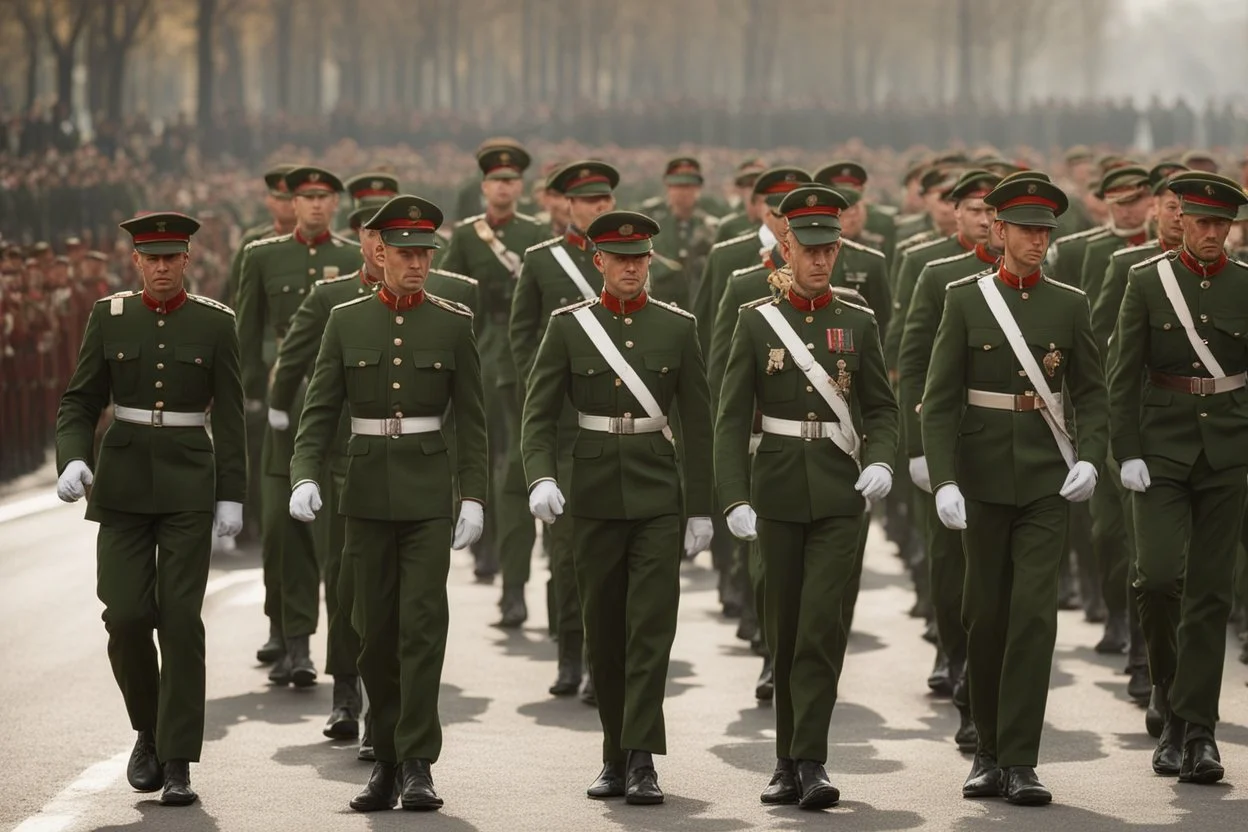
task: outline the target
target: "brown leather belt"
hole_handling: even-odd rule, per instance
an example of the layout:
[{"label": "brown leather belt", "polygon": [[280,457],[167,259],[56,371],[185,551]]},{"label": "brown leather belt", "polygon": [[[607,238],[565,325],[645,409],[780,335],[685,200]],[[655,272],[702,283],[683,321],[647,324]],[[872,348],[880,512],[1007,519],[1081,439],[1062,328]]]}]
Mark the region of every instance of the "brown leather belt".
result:
[{"label": "brown leather belt", "polygon": [[1166,390],[1197,395],[1208,395],[1227,392],[1244,388],[1247,382],[1245,372],[1216,379],[1212,378],[1183,376],[1150,371],[1149,376],[1150,383],[1155,387]]},{"label": "brown leather belt", "polygon": [[[1039,396],[1030,393],[1014,395],[971,389],[967,391],[969,405],[991,409],[1019,412],[1029,412],[1046,409],[1044,400]],[[1054,396],[1060,403],[1061,394]]]}]

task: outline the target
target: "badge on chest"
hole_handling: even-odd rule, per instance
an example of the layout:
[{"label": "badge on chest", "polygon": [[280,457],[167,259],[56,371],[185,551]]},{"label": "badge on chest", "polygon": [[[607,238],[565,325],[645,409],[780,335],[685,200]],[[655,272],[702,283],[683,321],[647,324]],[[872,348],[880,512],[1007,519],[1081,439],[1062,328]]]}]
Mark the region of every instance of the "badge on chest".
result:
[{"label": "badge on chest", "polygon": [[855,353],[856,351],[853,330],[849,329],[833,328],[826,329],[827,345],[828,351],[834,353]]}]

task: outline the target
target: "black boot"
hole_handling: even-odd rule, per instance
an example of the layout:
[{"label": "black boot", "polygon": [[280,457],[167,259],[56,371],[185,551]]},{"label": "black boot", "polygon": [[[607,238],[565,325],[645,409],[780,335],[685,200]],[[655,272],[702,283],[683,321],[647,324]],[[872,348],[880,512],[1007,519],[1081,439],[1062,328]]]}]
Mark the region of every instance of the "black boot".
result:
[{"label": "black boot", "polygon": [[1152,686],[1145,715],[1146,732],[1153,738],[1159,738],[1164,728],[1168,706],[1165,701],[1165,693],[1160,686]]},{"label": "black boot", "polygon": [[840,794],[838,789],[831,784],[823,765],[817,761],[807,760],[796,760],[796,782],[800,798],[799,802],[800,808],[810,810],[822,810],[836,805],[839,801]]},{"label": "black boot", "polygon": [[1102,654],[1120,654],[1127,650],[1129,639],[1129,626],[1126,612],[1109,615],[1106,621],[1102,639],[1095,645],[1095,652]]},{"label": "black boot", "polygon": [[994,755],[985,753],[976,753],[971,771],[962,788],[963,798],[970,799],[998,797],[1002,794],[1003,778],[1002,770],[998,766]]},{"label": "black boot", "polygon": [[773,663],[770,655],[765,655],[762,669],[756,682],[755,695],[757,701],[762,702],[769,702],[773,700],[774,696],[774,684]]},{"label": "black boot", "polygon": [[372,762],[376,761],[375,752],[371,737],[371,711],[365,713],[363,717],[364,726],[357,755],[357,759],[361,761]]},{"label": "black boot", "polygon": [[[594,683],[592,669],[587,669],[584,674],[584,681],[579,694],[579,698],[582,703],[591,707],[597,707],[597,702],[596,691]],[[589,663],[586,663],[587,668]]]},{"label": "black boot", "polygon": [[154,735],[149,729],[139,732],[127,766],[127,779],[132,788],[140,792],[153,792],[161,789],[164,782],[164,773],[157,756]]},{"label": "black boot", "polygon": [[1008,803],[1017,805],[1030,806],[1041,806],[1050,803],[1052,799],[1052,794],[1037,778],[1034,767],[1026,766],[1016,766],[1005,769],[1004,780],[1004,795]]},{"label": "black boot", "polygon": [[657,783],[657,773],[654,767],[651,753],[644,751],[630,751],[627,766],[625,797],[626,803],[633,805],[654,805],[664,802],[664,795]]},{"label": "black boot", "polygon": [[735,637],[739,640],[747,642],[752,642],[759,632],[759,623],[756,611],[753,604],[747,603],[743,606],[742,611],[735,634]]},{"label": "black boot", "polygon": [[395,763],[378,761],[374,766],[368,782],[364,789],[350,801],[350,807],[357,812],[369,812],[393,809],[397,801],[396,787],[397,777],[397,767]]},{"label": "black boot", "polygon": [[939,638],[934,618],[928,621],[922,636],[923,640],[935,646],[939,645]]},{"label": "black boot", "polygon": [[431,771],[431,764],[428,760],[418,759],[405,760],[402,766],[402,779],[401,804],[403,809],[411,811],[428,811],[440,809],[444,805],[443,801],[434,790]]},{"label": "black boot", "polygon": [[197,795],[191,787],[189,772],[189,762],[185,760],[172,760],[164,763],[164,788],[160,801],[162,805],[179,806],[189,805],[197,801]]},{"label": "black boot", "polygon": [[1129,677],[1126,688],[1128,696],[1138,704],[1143,705],[1149,701],[1152,691],[1152,686],[1149,671],[1147,665],[1139,666],[1133,665],[1128,668]]},{"label": "black boot", "polygon": [[1059,589],[1058,606],[1059,610],[1072,610],[1079,609],[1081,605],[1076,579],[1072,573],[1072,567],[1069,561],[1061,567],[1059,574]]},{"label": "black boot", "polygon": [[527,608],[523,585],[514,587],[504,586],[500,602],[501,616],[497,626],[506,629],[515,629],[521,627],[527,620]]},{"label": "black boot", "polygon": [[621,797],[625,795],[625,764],[613,761],[606,761],[602,770],[596,779],[587,790],[588,797],[595,799],[603,799],[615,797]]},{"label": "black boot", "polygon": [[1163,726],[1160,732],[1158,742],[1152,756],[1152,768],[1156,774],[1166,776],[1179,776],[1184,758],[1184,740],[1187,730],[1187,723],[1171,711],[1168,699],[1168,685],[1158,685],[1155,689],[1154,701],[1163,721]]},{"label": "black boot", "polygon": [[293,669],[291,655],[284,650],[268,673],[268,679],[270,683],[276,686],[285,686],[290,684],[293,680],[292,673]]},{"label": "black boot", "polygon": [[582,655],[583,635],[579,633],[567,633],[560,642],[558,648],[558,663],[557,678],[555,682],[549,689],[549,693],[555,696],[569,696],[577,694],[581,686],[583,673],[582,666]]},{"label": "black boot", "polygon": [[951,678],[949,661],[943,650],[938,647],[936,656],[932,670],[927,679],[927,686],[934,695],[945,697],[951,696],[953,691],[953,682]]},{"label": "black boot", "polygon": [[1189,725],[1187,730],[1178,781],[1199,784],[1212,784],[1224,779],[1224,769],[1220,761],[1220,756],[1211,730],[1201,726]]},{"label": "black boot", "polygon": [[800,799],[796,776],[795,763],[791,758],[778,758],[775,770],[768,786],[763,792],[760,799],[763,804],[774,805],[788,805],[797,804]]},{"label": "black boot", "polygon": [[323,732],[326,737],[337,739],[354,739],[359,736],[359,715],[361,708],[361,701],[358,676],[352,675],[334,676],[332,709]]},{"label": "black boot", "polygon": [[281,626],[274,621],[270,621],[270,627],[269,638],[256,652],[257,661],[263,665],[271,664],[279,660],[286,651]]},{"label": "black boot", "polygon": [[306,635],[287,639],[287,652],[290,658],[291,666],[291,680],[296,687],[309,687],[315,685],[317,680],[317,672],[310,655],[310,637]]}]

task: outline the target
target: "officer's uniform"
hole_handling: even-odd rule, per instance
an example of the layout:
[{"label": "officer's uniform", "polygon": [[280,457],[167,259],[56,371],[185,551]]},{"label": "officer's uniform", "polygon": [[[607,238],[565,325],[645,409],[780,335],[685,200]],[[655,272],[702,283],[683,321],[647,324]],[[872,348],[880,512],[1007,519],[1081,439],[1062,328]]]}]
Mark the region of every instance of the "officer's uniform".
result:
[{"label": "officer's uniform", "polygon": [[388,201],[399,193],[399,184],[397,178],[386,172],[365,172],[354,176],[344,182],[344,187],[350,198],[350,203],[344,200],[339,211],[345,215],[345,226],[335,234],[349,240],[358,240],[358,230],[363,221],[371,218],[371,213],[362,209],[372,209],[372,214]]},{"label": "officer's uniform", "polygon": [[[683,276],[701,275],[711,248],[716,240],[718,219],[697,205],[689,217],[681,218],[675,216],[666,201],[662,201],[647,212],[664,231],[654,241],[655,252],[680,264]],[[703,186],[704,180],[700,164],[696,158],[683,156],[668,160],[663,178],[664,186]],[[687,309],[692,287],[687,286],[683,294],[686,299],[681,306]],[[651,298],[664,299],[659,295],[650,293]]]},{"label": "officer's uniform", "polygon": [[[895,221],[896,209],[871,202],[865,208],[867,214],[865,224],[858,238],[852,241],[862,246],[880,252],[886,264],[896,245],[897,226]],[[864,196],[868,178],[866,169],[854,161],[840,160],[825,166],[813,174],[813,182],[837,189],[847,196],[851,206]],[[888,328],[883,321],[882,331]],[[887,277],[887,265],[885,265],[885,277]],[[878,321],[880,310],[876,309]]]}]

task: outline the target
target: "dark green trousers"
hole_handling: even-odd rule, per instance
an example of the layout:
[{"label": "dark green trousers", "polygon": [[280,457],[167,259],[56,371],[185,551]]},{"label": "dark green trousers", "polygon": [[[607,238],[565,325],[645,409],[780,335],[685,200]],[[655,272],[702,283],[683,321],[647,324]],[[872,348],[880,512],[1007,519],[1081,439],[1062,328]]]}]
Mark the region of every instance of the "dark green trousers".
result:
[{"label": "dark green trousers", "polygon": [[[528,491],[520,448],[520,431],[519,394],[515,385],[498,389],[499,403],[497,416],[492,413],[488,416],[496,421],[490,424],[490,448],[492,457],[497,456],[498,460],[492,481],[495,485],[492,516],[495,526],[494,537],[500,558],[504,587],[524,587],[530,580],[532,553],[536,539],[536,529],[533,517],[528,508]],[[502,442],[501,450],[496,451],[495,441]],[[498,439],[494,438],[496,432],[502,436]]]},{"label": "dark green trousers", "polygon": [[[281,536],[289,517],[289,502],[291,487],[289,476],[267,475],[262,462],[256,466],[259,487],[262,574],[265,591],[263,610],[266,617],[280,629],[283,621],[281,582]],[[273,432],[265,422],[261,430],[263,448],[262,459],[268,456]]]},{"label": "dark green trousers", "polygon": [[860,588],[861,579],[865,557],[865,552],[870,526],[870,514],[864,513],[861,518],[855,560],[850,582],[841,605],[841,614],[842,624],[847,638],[852,629],[852,623]]},{"label": "dark green trousers", "polygon": [[597,693],[598,710],[604,734],[603,760],[623,763],[628,750],[666,754],[666,742],[663,704],[670,653],[676,630],[683,528],[678,514],[638,520],[609,520],[567,516],[554,524],[555,528],[571,519],[576,578],[581,600],[588,655]]},{"label": "dark green trousers", "polygon": [[1036,766],[1044,720],[1057,624],[1058,575],[1067,536],[1071,504],[1056,494],[1019,507],[967,500],[967,528],[963,533],[966,562],[963,615],[967,631],[967,666],[972,714],[979,733],[979,751],[995,756],[1000,766]]},{"label": "dark green trousers", "polygon": [[1154,684],[1170,683],[1170,703],[1174,713],[1190,723],[1212,730],[1217,723],[1227,626],[1233,595],[1234,566],[1248,488],[1248,468],[1213,471],[1202,453],[1185,481],[1155,475],[1146,493],[1133,493],[1137,556],[1135,585]]},{"label": "dark green trousers", "polygon": [[319,613],[321,578],[321,563],[326,559],[322,547],[327,544],[328,533],[326,529],[334,505],[327,502],[322,491],[322,502],[332,510],[321,512],[312,524],[303,523],[289,516],[289,501],[291,492],[290,467],[302,404],[302,389],[289,414],[291,423],[287,430],[277,431],[265,427],[265,483],[263,497],[266,519],[266,559],[273,557],[268,551],[270,545],[275,546],[280,619],[285,638],[311,635],[316,631]]},{"label": "dark green trousers", "polygon": [[[108,656],[134,730],[154,730],[159,759],[199,761],[203,740],[205,701],[205,634],[201,616],[213,542],[212,512],[186,512],[162,515],[151,515],[106,511],[101,519],[97,540],[97,595],[106,607],[102,617],[108,634]],[[159,658],[152,638],[154,629],[159,643]]]},{"label": "dark green trousers", "polygon": [[1116,463],[1109,461],[1090,501],[1092,549],[1100,591],[1110,616],[1120,616],[1128,610],[1128,564],[1132,556],[1132,543],[1123,509],[1123,496],[1119,469]]},{"label": "dark green trousers", "polygon": [[757,524],[763,593],[762,624],[775,671],[776,756],[825,762],[827,758],[827,735],[836,697],[847,638],[842,608],[853,586],[864,515],[825,518],[809,523],[793,523],[759,518]]},{"label": "dark green trousers", "polygon": [[357,674],[357,665],[360,649],[359,637],[351,624],[351,605],[343,605],[340,599],[343,593],[342,583],[350,580],[350,571],[343,566],[343,551],[345,547],[345,518],[337,509],[345,474],[331,472],[323,478],[324,490],[322,495],[324,520],[322,533],[326,541],[320,548],[323,554],[322,570],[324,579],[327,622],[327,646],[325,671],[332,676],[353,676]]},{"label": "dark green trousers", "polygon": [[449,518],[416,522],[388,522],[346,517],[346,560],[353,568],[355,600],[352,614],[360,628],[361,642],[358,670],[370,700],[375,753],[378,761],[399,762],[411,759],[438,760],[443,740],[438,713],[439,688],[445,652],[449,614],[446,589],[453,525]]},{"label": "dark green trousers", "polygon": [[966,569],[966,564],[961,533],[945,527],[936,514],[934,496],[921,491],[923,497],[925,534],[930,580],[930,588],[939,646],[954,667],[962,666],[966,659],[967,635],[962,619],[963,597]]},{"label": "dark green trousers", "polygon": [[[555,614],[554,630],[556,641],[559,661],[580,661],[584,639],[582,608],[576,571],[576,545],[573,529],[574,523],[562,521],[543,526],[543,536],[550,541],[549,561],[554,597],[553,606]],[[567,432],[560,426],[560,453],[557,463],[557,478],[560,483],[570,483],[572,462],[571,449],[575,434]]]}]

